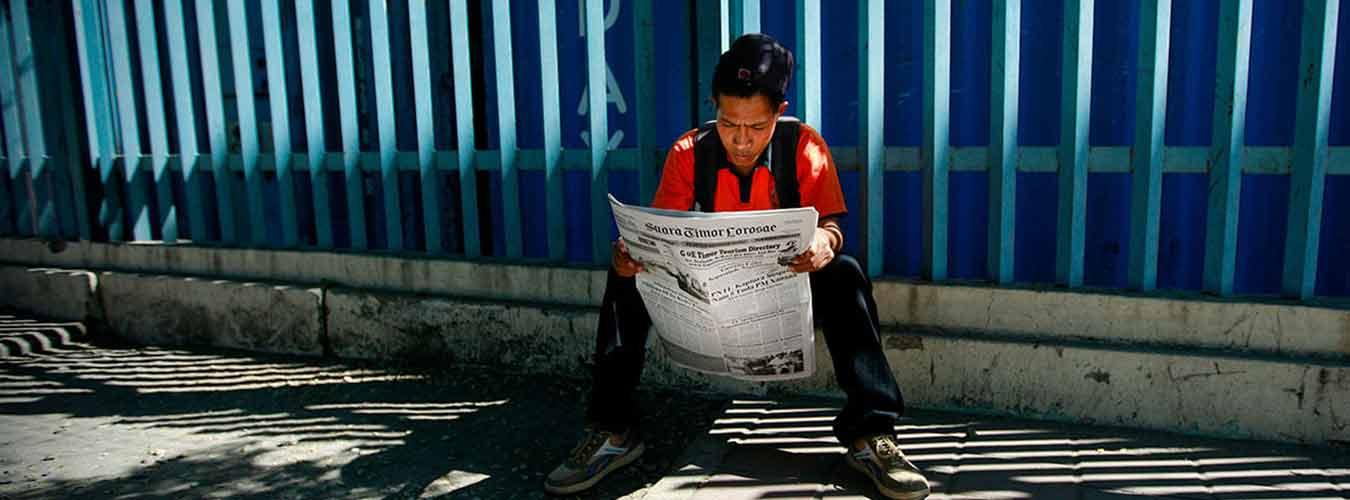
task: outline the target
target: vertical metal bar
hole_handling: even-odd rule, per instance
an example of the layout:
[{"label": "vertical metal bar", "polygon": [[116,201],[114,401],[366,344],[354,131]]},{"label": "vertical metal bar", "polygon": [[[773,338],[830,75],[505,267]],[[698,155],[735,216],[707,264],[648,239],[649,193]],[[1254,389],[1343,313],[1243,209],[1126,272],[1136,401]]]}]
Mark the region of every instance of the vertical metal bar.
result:
[{"label": "vertical metal bar", "polygon": [[231,54],[237,110],[241,157],[248,203],[249,224],[251,243],[256,246],[268,245],[266,238],[266,218],[263,191],[263,174],[259,165],[259,149],[255,108],[255,95],[253,84],[252,60],[247,23],[245,2],[226,2],[231,46]]},{"label": "vertical metal bar", "polygon": [[52,30],[56,35],[44,37],[45,42],[38,46],[44,51],[37,58],[47,60],[61,60],[61,64],[48,65],[42,85],[49,88],[49,96],[61,96],[48,105],[62,117],[53,130],[54,149],[59,153],[53,186],[58,216],[62,222],[58,237],[88,241],[92,236],[84,171],[87,167],[81,155],[80,117],[76,114],[76,98],[80,97],[77,67],[72,64],[75,51],[70,39],[78,26],[74,19],[72,6],[66,2],[45,2],[34,4],[39,10],[37,16],[42,25],[36,29],[42,32]]},{"label": "vertical metal bar", "polygon": [[336,75],[343,169],[344,173],[350,245],[353,249],[364,250],[369,247],[365,219],[364,178],[359,161],[359,143],[353,55],[353,41],[351,36],[350,7],[347,0],[333,0],[332,7]]},{"label": "vertical metal bar", "polygon": [[50,160],[47,156],[43,115],[38,87],[37,62],[30,28],[27,3],[23,1],[11,1],[11,14],[14,68],[18,74],[18,92],[23,113],[28,167],[28,178],[30,195],[29,208],[34,234],[51,237],[59,237],[59,224],[52,185],[53,173],[48,170]]},{"label": "vertical metal bar", "polygon": [[1206,245],[1204,267],[1204,290],[1221,295],[1233,294],[1236,259],[1237,234],[1240,204],[1241,168],[1244,148],[1252,10],[1252,0],[1233,0],[1220,3],[1220,9],[1216,58],[1216,83],[1207,209]]},{"label": "vertical metal bar", "polygon": [[[951,46],[951,0],[924,0],[924,78],[923,101],[923,132],[920,154],[924,185],[924,216],[922,276],[926,279],[937,281],[946,280],[948,267],[949,157],[950,52]],[[880,67],[881,60],[872,64]],[[882,130],[878,124],[877,134]]]},{"label": "vertical metal bar", "polygon": [[694,5],[695,30],[695,61],[697,68],[697,83],[692,93],[693,99],[693,118],[698,124],[714,119],[716,115],[714,104],[710,99],[712,78],[715,65],[728,43],[726,27],[727,15],[726,0],[697,0]]},{"label": "vertical metal bar", "polygon": [[607,200],[608,190],[608,171],[605,164],[608,146],[607,101],[607,65],[604,42],[604,13],[602,0],[587,0],[585,10],[587,83],[589,102],[590,163],[591,171],[590,197],[593,263],[604,264],[609,260],[610,208]]},{"label": "vertical metal bar", "polygon": [[1011,284],[1014,278],[1016,189],[1018,154],[1018,120],[1019,100],[1021,0],[996,0],[992,11],[990,128],[989,211],[987,244],[988,248],[988,275],[998,284]]},{"label": "vertical metal bar", "polygon": [[204,107],[206,118],[210,165],[214,182],[221,242],[228,245],[240,243],[241,238],[237,230],[233,186],[235,181],[227,162],[227,133],[224,113],[214,9],[211,0],[197,0],[195,6],[198,28]]},{"label": "vertical metal bar", "polygon": [[1305,0],[1303,5],[1301,71],[1295,135],[1291,166],[1290,201],[1284,259],[1282,293],[1288,297],[1307,299],[1314,295],[1326,170],[1326,161],[1330,108],[1335,61],[1336,42],[1340,0]]},{"label": "vertical metal bar", "polygon": [[192,87],[189,72],[188,52],[184,27],[183,6],[181,2],[169,0],[162,2],[164,15],[175,109],[175,118],[180,164],[186,188],[186,198],[191,239],[197,242],[204,241],[207,233],[207,224],[204,200],[206,194],[203,180],[198,169],[198,151],[195,113],[193,105]]},{"label": "vertical metal bar", "polygon": [[113,165],[114,147],[111,133],[113,126],[110,114],[108,89],[106,82],[106,64],[102,40],[101,13],[95,0],[72,0],[77,49],[76,54],[81,80],[80,84],[85,120],[85,130],[89,156],[87,167],[98,168],[104,191],[99,221],[106,225],[110,242],[122,240],[121,207],[112,181],[115,179]]},{"label": "vertical metal bar", "polygon": [[756,33],[760,31],[760,7],[759,0],[727,0],[723,1],[728,17],[727,28],[731,41],[747,33]]},{"label": "vertical metal bar", "polygon": [[386,0],[368,0],[372,58],[375,89],[375,103],[378,133],[378,149],[386,223],[387,247],[392,250],[404,249],[398,171],[398,167],[394,161],[397,151],[392,82],[392,65],[390,54]]},{"label": "vertical metal bar", "polygon": [[513,61],[509,2],[505,0],[492,0],[492,28],[496,74],[499,144],[501,176],[503,225],[506,255],[510,258],[520,258],[522,254],[522,245],[519,185],[516,161],[517,151],[517,140]]},{"label": "vertical metal bar", "polygon": [[1083,279],[1086,213],[1087,170],[1093,36],[1094,0],[1066,0],[1065,7],[1063,43],[1061,144],[1059,150],[1059,194],[1056,269],[1057,282],[1073,287],[1081,286]]},{"label": "vertical metal bar", "polygon": [[[443,254],[446,250],[442,236],[441,203],[439,173],[434,160],[435,146],[429,51],[427,36],[427,24],[426,5],[424,0],[408,0],[409,23],[416,117],[418,164],[421,187],[421,201],[427,252],[433,254]],[[515,117],[513,112],[503,117]]]},{"label": "vertical metal bar", "polygon": [[740,0],[741,4],[741,34],[752,33],[757,33],[761,31],[761,9],[760,0]]},{"label": "vertical metal bar", "polygon": [[149,206],[146,199],[148,188],[146,180],[140,170],[141,146],[134,91],[129,41],[127,37],[127,23],[122,2],[107,2],[108,27],[113,63],[113,70],[119,110],[118,117],[121,134],[122,158],[132,220],[132,239],[143,241],[152,239]]},{"label": "vertical metal bar", "polygon": [[457,139],[458,169],[464,238],[464,248],[466,257],[477,257],[482,254],[479,235],[475,139],[473,113],[473,94],[468,29],[469,16],[466,0],[449,0],[452,66],[455,89],[455,108]]},{"label": "vertical metal bar", "polygon": [[[295,200],[294,181],[291,168],[292,150],[289,117],[289,99],[286,82],[284,53],[281,40],[282,26],[278,0],[261,0],[260,7],[265,53],[271,123],[275,164],[274,168],[279,195],[279,204],[284,247],[296,247],[299,243]],[[317,67],[312,67],[312,71],[317,71]]]},{"label": "vertical metal bar", "polygon": [[744,12],[743,8],[744,0],[723,0],[722,4],[726,7],[727,15],[727,20],[725,29],[729,38],[733,40],[739,37],[745,32],[743,28],[744,19],[743,16]]},{"label": "vertical metal bar", "polygon": [[796,33],[797,45],[796,56],[798,64],[796,72],[797,90],[797,110],[801,120],[817,128],[821,126],[821,53],[820,0],[796,0]]},{"label": "vertical metal bar", "polygon": [[1130,287],[1144,291],[1153,290],[1156,286],[1164,139],[1170,38],[1171,0],[1144,0],[1141,4],[1140,41],[1135,140],[1132,162],[1132,206],[1128,278]]},{"label": "vertical metal bar", "polygon": [[23,129],[19,113],[17,84],[14,78],[17,74],[11,52],[9,17],[0,3],[0,104],[0,113],[4,126],[8,165],[6,174],[8,178],[7,183],[12,187],[9,207],[14,221],[14,230],[17,235],[31,234],[32,224],[27,221],[26,198],[26,184],[22,178],[25,150],[23,142]]},{"label": "vertical metal bar", "polygon": [[567,221],[564,215],[565,193],[563,187],[563,174],[560,161],[561,153],[561,108],[558,84],[559,76],[556,25],[556,0],[539,0],[539,37],[540,43],[543,150],[545,174],[549,259],[562,262],[566,256],[566,235]]},{"label": "vertical metal bar", "polygon": [[[306,70],[300,72],[302,85],[308,155],[307,160],[315,215],[316,243],[319,248],[329,249],[333,247],[331,213],[329,208],[327,170],[325,166],[326,154],[322,102],[318,71]],[[314,25],[318,22],[314,17],[313,0],[296,0],[294,5],[297,24],[297,37],[300,68],[318,68],[317,41]]]},{"label": "vertical metal bar", "polygon": [[634,8],[634,36],[636,48],[636,59],[637,115],[638,125],[637,138],[639,154],[637,164],[639,179],[639,195],[641,203],[646,203],[653,198],[659,178],[656,176],[661,162],[656,156],[655,117],[656,113],[655,106],[654,83],[656,79],[655,58],[655,22],[652,2],[637,2]]},{"label": "vertical metal bar", "polygon": [[178,236],[176,210],[173,202],[172,179],[169,175],[167,134],[154,11],[154,7],[150,0],[135,0],[137,34],[143,95],[145,100],[146,119],[152,176],[157,198],[160,234],[163,241],[174,242]]}]

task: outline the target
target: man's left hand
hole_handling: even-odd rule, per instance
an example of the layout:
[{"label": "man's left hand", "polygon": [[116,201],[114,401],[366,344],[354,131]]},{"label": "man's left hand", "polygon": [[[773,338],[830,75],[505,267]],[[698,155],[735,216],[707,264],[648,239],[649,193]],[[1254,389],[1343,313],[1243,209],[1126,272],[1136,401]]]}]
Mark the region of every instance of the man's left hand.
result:
[{"label": "man's left hand", "polygon": [[833,235],[828,231],[818,227],[815,231],[811,246],[804,252],[794,257],[788,266],[792,272],[814,272],[823,268],[833,260],[835,253],[832,248]]}]

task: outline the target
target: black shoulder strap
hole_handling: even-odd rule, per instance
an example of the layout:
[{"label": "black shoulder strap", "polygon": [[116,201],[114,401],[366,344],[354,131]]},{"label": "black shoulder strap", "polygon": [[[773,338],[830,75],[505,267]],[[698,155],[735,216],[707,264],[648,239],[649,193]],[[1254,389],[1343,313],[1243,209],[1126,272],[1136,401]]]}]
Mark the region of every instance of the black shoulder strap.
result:
[{"label": "black shoulder strap", "polygon": [[[800,196],[797,175],[796,154],[802,123],[794,117],[780,117],[770,147],[770,167],[773,174],[780,208],[796,208],[800,206]],[[709,121],[700,126],[695,136],[694,159],[694,204],[691,211],[714,212],[714,203],[719,169],[725,161],[726,153],[715,131],[716,121]]]},{"label": "black shoulder strap", "polygon": [[690,210],[694,211],[713,212],[719,164],[726,157],[723,147],[715,131],[716,121],[709,121],[700,126],[695,137],[694,158],[694,204]]},{"label": "black shoulder strap", "polygon": [[793,117],[781,117],[777,123],[774,137],[771,144],[771,163],[770,167],[774,176],[776,191],[780,208],[796,208],[801,206],[799,187],[797,176],[798,165],[796,159],[796,155],[801,129],[801,122]]}]

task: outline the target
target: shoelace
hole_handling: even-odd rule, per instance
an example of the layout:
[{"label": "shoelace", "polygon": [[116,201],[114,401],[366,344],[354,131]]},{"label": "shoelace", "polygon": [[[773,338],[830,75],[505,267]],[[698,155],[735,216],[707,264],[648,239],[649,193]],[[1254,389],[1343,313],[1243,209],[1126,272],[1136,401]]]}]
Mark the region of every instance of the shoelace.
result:
[{"label": "shoelace", "polygon": [[584,440],[579,443],[572,451],[570,457],[569,462],[575,465],[585,464],[590,458],[609,438],[609,433],[597,431],[591,431]]},{"label": "shoelace", "polygon": [[892,467],[903,467],[905,463],[905,459],[898,446],[890,436],[875,436],[872,441],[873,447],[877,456],[885,463]]}]

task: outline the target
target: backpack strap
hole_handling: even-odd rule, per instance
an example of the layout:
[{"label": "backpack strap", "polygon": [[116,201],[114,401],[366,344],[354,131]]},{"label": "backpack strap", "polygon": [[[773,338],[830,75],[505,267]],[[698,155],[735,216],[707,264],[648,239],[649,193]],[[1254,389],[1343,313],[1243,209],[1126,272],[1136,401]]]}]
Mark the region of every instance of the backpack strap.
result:
[{"label": "backpack strap", "polygon": [[726,152],[715,131],[716,121],[708,121],[700,126],[695,137],[694,156],[694,204],[689,210],[694,211],[713,212],[717,181],[718,171],[725,161]]},{"label": "backpack strap", "polygon": [[[773,174],[780,208],[796,208],[800,206],[800,194],[797,176],[796,154],[802,123],[794,117],[780,117],[776,125],[774,136],[771,140],[769,168]],[[716,121],[709,121],[700,126],[695,136],[694,157],[694,204],[690,211],[714,212],[715,208],[714,202],[717,189],[718,170],[728,166],[724,147],[716,133]]]},{"label": "backpack strap", "polygon": [[797,169],[796,155],[801,131],[801,122],[795,117],[780,117],[771,144],[770,169],[774,176],[779,208],[797,208],[801,206]]}]

